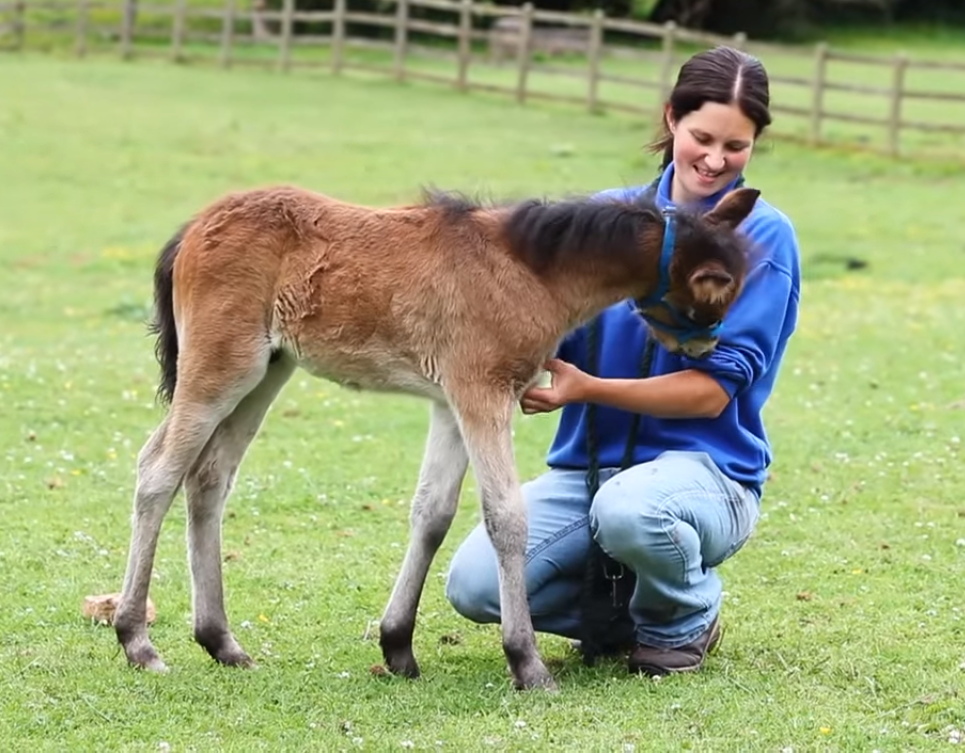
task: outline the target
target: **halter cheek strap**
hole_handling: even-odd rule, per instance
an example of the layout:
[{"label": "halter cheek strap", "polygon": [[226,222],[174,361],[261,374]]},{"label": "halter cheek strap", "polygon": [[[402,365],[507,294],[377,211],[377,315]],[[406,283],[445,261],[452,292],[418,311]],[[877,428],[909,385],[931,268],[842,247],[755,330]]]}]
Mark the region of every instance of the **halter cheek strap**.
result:
[{"label": "halter cheek strap", "polygon": [[[700,326],[676,307],[664,299],[670,289],[670,276],[669,271],[675,245],[676,233],[676,212],[671,208],[665,208],[662,212],[665,218],[665,230],[659,266],[659,274],[657,287],[650,295],[636,299],[630,304],[645,321],[650,326],[672,335],[681,343],[699,337],[710,339],[717,337],[724,324],[720,321],[708,326]],[[654,318],[643,309],[659,307],[668,312],[674,323],[670,324]]]}]

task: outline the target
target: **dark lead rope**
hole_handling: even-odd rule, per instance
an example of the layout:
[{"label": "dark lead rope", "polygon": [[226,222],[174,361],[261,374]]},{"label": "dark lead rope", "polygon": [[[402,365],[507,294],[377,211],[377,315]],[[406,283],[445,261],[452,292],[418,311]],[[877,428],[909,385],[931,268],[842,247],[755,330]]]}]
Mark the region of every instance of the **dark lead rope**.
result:
[{"label": "dark lead rope", "polygon": [[[631,571],[605,553],[591,534],[589,555],[584,576],[581,604],[581,651],[584,664],[592,667],[598,654],[609,648],[607,638],[614,634],[614,624],[620,620],[629,621],[628,607],[635,585],[635,576]],[[596,423],[596,404],[588,403],[586,408],[588,469],[585,479],[591,504],[600,487],[599,444]],[[587,369],[589,374],[596,374],[599,360],[598,346],[601,321],[598,316],[589,326],[587,332]],[[633,413],[620,468],[624,471],[633,464],[634,450],[641,417],[639,413]],[[640,378],[650,375],[655,345],[655,339],[648,334],[640,367]]]}]

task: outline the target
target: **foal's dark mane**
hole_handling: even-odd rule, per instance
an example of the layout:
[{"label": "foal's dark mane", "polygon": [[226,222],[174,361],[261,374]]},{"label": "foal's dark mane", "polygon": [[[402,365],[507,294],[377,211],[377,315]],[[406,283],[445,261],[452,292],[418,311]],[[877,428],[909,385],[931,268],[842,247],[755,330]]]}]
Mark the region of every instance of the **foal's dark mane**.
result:
[{"label": "foal's dark mane", "polygon": [[501,205],[477,200],[458,192],[430,191],[425,194],[426,205],[441,209],[446,220],[454,223],[466,221],[475,211],[501,207],[509,210],[502,224],[503,237],[514,253],[536,272],[543,272],[565,259],[591,253],[605,247],[614,256],[639,254],[643,229],[664,223],[660,211],[651,198],[645,194],[631,201],[585,197],[573,197],[559,200],[531,199]]}]

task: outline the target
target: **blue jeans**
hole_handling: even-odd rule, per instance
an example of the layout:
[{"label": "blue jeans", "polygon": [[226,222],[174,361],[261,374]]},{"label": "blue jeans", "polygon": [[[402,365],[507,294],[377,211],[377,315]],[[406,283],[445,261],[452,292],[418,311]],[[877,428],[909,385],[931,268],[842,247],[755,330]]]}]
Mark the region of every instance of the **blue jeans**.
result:
[{"label": "blue jeans", "polygon": [[[759,518],[760,500],[757,493],[724,476],[705,453],[667,451],[654,460],[625,470],[601,469],[599,491],[590,503],[583,470],[552,469],[523,486],[529,528],[525,576],[534,629],[576,639],[580,634],[580,594],[592,535],[606,554],[633,570],[638,581],[628,609],[636,628],[636,640],[651,646],[673,648],[692,642],[708,628],[719,612],[723,584],[714,568],[737,552],[749,538]],[[500,620],[498,579],[495,554],[482,523],[473,530],[454,555],[447,578],[446,597],[462,616],[479,623],[494,623]]]}]

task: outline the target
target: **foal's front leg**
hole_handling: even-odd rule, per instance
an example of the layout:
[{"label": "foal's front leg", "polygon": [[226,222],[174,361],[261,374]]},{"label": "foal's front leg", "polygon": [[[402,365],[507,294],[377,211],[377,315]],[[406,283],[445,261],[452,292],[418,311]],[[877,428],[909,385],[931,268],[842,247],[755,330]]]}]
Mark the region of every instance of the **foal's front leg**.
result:
[{"label": "foal's front leg", "polygon": [[485,399],[478,395],[466,401],[459,411],[463,435],[479,487],[485,526],[497,556],[503,645],[515,686],[519,689],[544,688],[555,691],[557,685],[538,654],[529,606],[524,576],[527,523],[524,504],[515,465],[511,431],[513,401],[494,396]]},{"label": "foal's front leg", "polygon": [[387,666],[394,673],[414,678],[419,676],[419,668],[411,648],[417,610],[429,568],[449,529],[457,508],[458,498],[469,460],[458,425],[450,409],[443,404],[433,403],[428,436],[418,484],[413,498],[410,519],[410,540],[402,566],[380,624],[380,643]]}]

